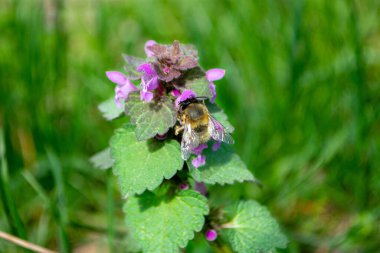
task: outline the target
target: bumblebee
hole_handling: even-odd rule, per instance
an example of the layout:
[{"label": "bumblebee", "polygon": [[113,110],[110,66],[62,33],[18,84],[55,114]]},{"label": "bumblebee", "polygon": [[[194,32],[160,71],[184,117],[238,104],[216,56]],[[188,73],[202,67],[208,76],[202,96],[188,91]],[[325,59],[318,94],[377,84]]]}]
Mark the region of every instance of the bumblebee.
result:
[{"label": "bumblebee", "polygon": [[189,158],[193,150],[200,145],[208,142],[211,138],[217,141],[221,141],[232,145],[235,142],[229,133],[227,133],[223,125],[211,116],[204,102],[206,98],[202,97],[188,99],[179,103],[178,118],[180,125],[176,127],[175,132],[176,135],[183,131],[181,146],[182,159],[186,160]]}]

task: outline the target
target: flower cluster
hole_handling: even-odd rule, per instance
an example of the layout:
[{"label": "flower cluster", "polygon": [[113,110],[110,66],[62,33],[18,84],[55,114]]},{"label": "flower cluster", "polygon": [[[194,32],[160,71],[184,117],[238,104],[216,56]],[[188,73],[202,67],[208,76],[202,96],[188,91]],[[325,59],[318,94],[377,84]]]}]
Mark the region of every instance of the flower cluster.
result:
[{"label": "flower cluster", "polygon": [[[135,57],[125,56],[126,63],[130,65],[125,68],[134,70],[133,75],[126,74],[116,71],[107,71],[106,74],[109,80],[116,84],[115,91],[115,104],[121,109],[128,100],[129,94],[133,92],[139,92],[141,101],[145,103],[153,103],[163,97],[171,97],[175,108],[178,112],[180,103],[191,98],[195,98],[200,95],[190,88],[185,85],[188,80],[202,77],[209,90],[208,96],[210,103],[214,103],[216,96],[216,88],[214,82],[224,77],[225,71],[222,69],[212,69],[205,71],[199,66],[198,53],[192,46],[181,44],[176,40],[170,45],[159,44],[152,40],[148,40],[144,47],[147,58],[132,62],[129,60]],[[206,157],[202,154],[203,150],[208,147],[206,143],[201,143],[199,146],[192,149],[192,153],[196,156],[192,161],[192,165],[197,168],[206,164]],[[211,150],[216,151],[221,143],[216,141]],[[166,134],[162,135],[156,135],[157,140],[166,138]]]}]

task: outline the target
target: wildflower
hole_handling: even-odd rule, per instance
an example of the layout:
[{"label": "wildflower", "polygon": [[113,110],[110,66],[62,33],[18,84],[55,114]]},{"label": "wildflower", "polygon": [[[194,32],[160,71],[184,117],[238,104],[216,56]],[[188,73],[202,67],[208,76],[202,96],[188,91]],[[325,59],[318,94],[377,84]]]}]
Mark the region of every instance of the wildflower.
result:
[{"label": "wildflower", "polygon": [[179,185],[179,189],[181,190],[185,190],[189,189],[189,185],[186,183],[182,183]]},{"label": "wildflower", "polygon": [[213,229],[208,229],[210,230],[207,230],[205,234],[206,240],[211,241],[212,241],[216,240],[217,236],[218,236],[217,231]]},{"label": "wildflower", "polygon": [[206,159],[207,158],[203,155],[198,155],[197,157],[192,160],[192,165],[196,168],[200,167],[204,165],[205,165]]},{"label": "wildflower", "polygon": [[180,96],[179,95],[175,101],[175,104],[176,108],[179,108],[179,104],[182,102],[188,100],[186,99],[195,98],[196,96],[196,94],[191,90],[185,89],[187,90],[184,90]]},{"label": "wildflower", "polygon": [[206,159],[206,158],[202,153],[205,148],[207,148],[207,144],[201,144],[192,151],[197,157],[192,160],[192,165],[196,168],[200,167],[201,166],[205,165]]},{"label": "wildflower", "polygon": [[194,189],[200,193],[205,196],[207,195],[207,189],[205,184],[201,182],[195,182]]},{"label": "wildflower", "polygon": [[216,69],[211,69],[206,72],[206,79],[208,80],[209,84],[210,91],[212,95],[212,97],[210,100],[211,104],[215,102],[216,94],[216,88],[214,83],[212,82],[219,80],[223,78],[225,74],[225,71],[226,70],[214,68]]},{"label": "wildflower", "polygon": [[156,89],[158,86],[158,78],[157,74],[153,68],[152,67],[150,63],[142,63],[137,69],[137,71],[144,73],[143,74],[141,78],[141,86],[142,90],[140,92],[140,99],[149,102],[152,100],[154,95],[152,91]]},{"label": "wildflower", "polygon": [[154,67],[158,75],[159,79],[164,81],[169,82],[181,76],[181,72],[190,69],[194,68],[198,66],[198,62],[197,53],[195,50],[188,50],[185,52],[182,50],[178,41],[174,41],[172,45],[162,45],[151,42],[147,43],[145,50],[148,56],[153,56],[158,60],[154,62]]},{"label": "wildflower", "polygon": [[212,151],[214,151],[214,152],[218,150],[220,148],[221,144],[221,143],[222,142],[218,141],[214,143],[212,147]]},{"label": "wildflower", "polygon": [[109,80],[116,84],[115,91],[115,99],[116,105],[120,108],[122,108],[122,103],[121,101],[125,102],[126,101],[129,94],[133,91],[134,91],[138,90],[126,76],[122,73],[115,71],[107,71],[106,74]]},{"label": "wildflower", "polygon": [[176,97],[176,98],[180,96],[181,94],[179,90],[177,89],[173,89],[171,92],[172,96]]}]

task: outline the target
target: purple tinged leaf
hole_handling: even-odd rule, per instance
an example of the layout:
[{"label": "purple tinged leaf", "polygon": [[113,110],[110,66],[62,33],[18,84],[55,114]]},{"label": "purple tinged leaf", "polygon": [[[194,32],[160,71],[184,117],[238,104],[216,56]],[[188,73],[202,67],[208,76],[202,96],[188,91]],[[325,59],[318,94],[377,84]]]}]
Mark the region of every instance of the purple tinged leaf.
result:
[{"label": "purple tinged leaf", "polygon": [[154,52],[150,49],[149,48],[154,45],[157,44],[156,41],[152,40],[148,40],[145,44],[144,49],[147,56],[148,57],[152,57],[154,56]]},{"label": "purple tinged leaf", "polygon": [[178,69],[183,70],[185,70],[197,67],[198,65],[198,64],[197,60],[190,56],[187,56],[185,57],[181,60],[180,60],[179,64]]},{"label": "purple tinged leaf", "polygon": [[128,55],[123,54],[123,57],[126,63],[126,64],[124,67],[124,69],[126,73],[127,78],[131,80],[137,80],[141,78],[141,74],[136,70],[137,67],[143,63],[144,63],[144,59]]},{"label": "purple tinged leaf", "polygon": [[225,74],[225,70],[224,69],[220,69],[216,68],[215,69],[211,69],[207,71],[206,72],[206,77],[209,82],[211,82],[219,80],[223,78]]}]

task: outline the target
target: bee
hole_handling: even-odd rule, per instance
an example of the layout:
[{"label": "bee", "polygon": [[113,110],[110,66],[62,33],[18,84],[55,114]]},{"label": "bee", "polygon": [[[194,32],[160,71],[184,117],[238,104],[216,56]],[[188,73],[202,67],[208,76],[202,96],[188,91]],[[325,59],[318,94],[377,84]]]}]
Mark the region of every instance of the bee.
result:
[{"label": "bee", "polygon": [[183,134],[181,144],[181,149],[182,157],[185,161],[189,158],[193,150],[200,145],[206,143],[211,139],[231,144],[235,142],[229,133],[227,133],[223,125],[211,116],[204,102],[205,97],[197,97],[188,99],[179,103],[178,118],[180,125],[176,127],[175,132],[176,136],[183,130]]}]

